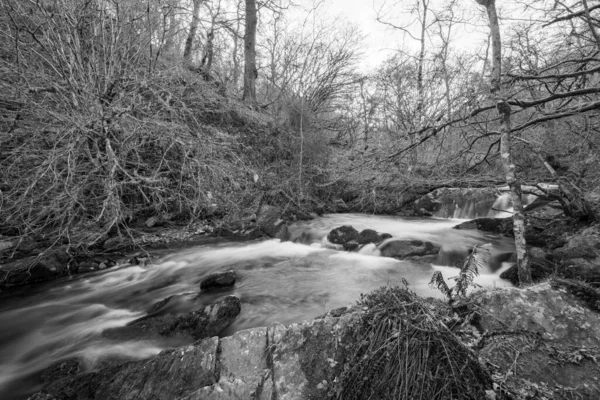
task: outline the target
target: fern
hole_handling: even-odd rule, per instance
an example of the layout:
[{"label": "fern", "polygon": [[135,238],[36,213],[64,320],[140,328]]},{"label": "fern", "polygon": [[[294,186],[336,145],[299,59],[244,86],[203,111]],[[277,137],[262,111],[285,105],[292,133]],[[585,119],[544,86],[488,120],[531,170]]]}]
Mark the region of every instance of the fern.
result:
[{"label": "fern", "polygon": [[452,299],[453,295],[452,296],[452,291],[448,286],[443,277],[442,273],[439,271],[435,271],[429,283],[429,286],[434,286],[439,290],[450,300]]},{"label": "fern", "polygon": [[489,244],[478,244],[473,249],[471,253],[463,262],[458,277],[455,278],[456,284],[451,289],[446,283],[441,272],[435,271],[429,285],[434,286],[444,294],[449,301],[453,301],[458,297],[466,297],[467,291],[470,287],[475,286],[474,278],[479,276],[479,269],[488,264],[490,255],[489,247],[492,246]]}]

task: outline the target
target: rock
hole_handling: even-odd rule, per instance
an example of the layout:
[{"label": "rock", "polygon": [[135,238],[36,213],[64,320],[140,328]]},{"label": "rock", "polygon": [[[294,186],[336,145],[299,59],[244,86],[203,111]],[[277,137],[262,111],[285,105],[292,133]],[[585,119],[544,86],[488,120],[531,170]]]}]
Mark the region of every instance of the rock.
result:
[{"label": "rock", "polygon": [[103,337],[123,340],[129,340],[145,338],[166,337],[174,337],[183,340],[197,340],[216,335],[233,322],[241,310],[241,303],[238,297],[232,296],[227,296],[217,302],[202,309],[183,315],[172,313],[164,315],[151,315],[135,321],[126,326],[110,329],[103,332]]},{"label": "rock", "polygon": [[164,222],[160,217],[154,216],[149,218],[145,221],[145,225],[150,228],[157,226],[160,224],[164,224]]},{"label": "rock", "polygon": [[231,337],[223,338],[220,343],[221,351],[219,355],[220,367],[220,378],[216,384],[205,387],[187,396],[182,400],[237,399],[261,399],[270,400],[272,395],[271,372],[267,363],[267,328],[256,328],[238,332]]},{"label": "rock", "polygon": [[415,215],[424,216],[434,216],[444,218],[478,218],[488,216],[492,207],[498,198],[498,190],[495,188],[439,188],[417,199],[413,204],[413,210]]},{"label": "rock", "polygon": [[413,210],[415,215],[422,216],[433,216],[437,212],[442,209],[443,205],[441,201],[434,199],[434,194],[430,193],[416,200],[413,205]]},{"label": "rock", "polygon": [[553,254],[555,258],[560,264],[559,272],[567,278],[578,279],[589,283],[600,288],[600,226],[597,225],[586,229],[581,232],[571,236],[567,240],[564,246],[555,249]]},{"label": "rock", "polygon": [[60,360],[52,364],[47,368],[43,372],[41,377],[43,382],[46,384],[50,384],[59,380],[74,376],[81,372],[81,366],[79,360],[74,358],[70,358],[65,360]]},{"label": "rock", "polygon": [[334,244],[342,245],[353,240],[358,242],[359,233],[354,227],[347,225],[343,225],[345,226],[338,227],[329,232],[327,236],[328,241]]},{"label": "rock", "polygon": [[[555,272],[555,269],[551,262],[546,259],[547,256],[545,250],[535,247],[528,248],[529,254],[529,260],[532,278],[533,282],[536,283],[548,278]],[[517,286],[519,285],[518,270],[516,263],[516,254],[513,253],[511,259],[515,264],[500,274],[500,278],[510,281],[513,285]]]},{"label": "rock", "polygon": [[594,361],[600,354],[597,349],[600,344],[600,315],[588,309],[573,295],[562,289],[554,290],[548,282],[524,289],[509,288],[478,293],[475,298],[481,310],[479,326],[486,334],[479,355],[486,361],[497,368],[496,373],[504,377],[507,387],[519,391],[535,388],[539,389],[546,388],[553,392],[546,398],[563,399],[563,394],[568,394],[567,398],[594,399],[600,398],[600,366]]},{"label": "rock", "polygon": [[386,233],[381,234],[374,230],[370,229],[365,229],[359,233],[357,240],[358,244],[363,245],[370,243],[374,243],[377,244],[388,238],[392,237],[390,234]]},{"label": "rock", "polygon": [[348,206],[344,201],[342,198],[334,200],[333,205],[333,211],[336,212],[345,212],[349,210],[349,208]]},{"label": "rock", "polygon": [[454,226],[454,229],[477,229],[482,231],[508,235],[512,233],[512,218],[478,218],[473,220],[464,222],[458,225]]},{"label": "rock", "polygon": [[0,266],[0,282],[5,285],[20,285],[51,280],[70,274],[69,264],[72,259],[65,249],[61,248],[47,251],[39,256],[28,257],[12,262]]},{"label": "rock", "polygon": [[380,251],[382,256],[403,259],[409,257],[417,257],[431,255],[437,255],[440,249],[439,247],[430,242],[418,240],[411,240],[389,239],[381,244],[378,248]]},{"label": "rock", "polygon": [[256,223],[260,230],[268,236],[274,238],[279,238],[283,240],[288,234],[287,231],[287,226],[282,218],[282,212],[279,208],[265,204],[263,204],[258,211],[257,216]]},{"label": "rock", "polygon": [[343,249],[347,251],[353,251],[358,249],[359,248],[359,244],[356,240],[352,240],[348,242],[343,244]]},{"label": "rock", "polygon": [[131,245],[131,241],[129,239],[121,237],[122,236],[117,236],[108,239],[103,242],[103,247],[108,251],[114,251],[126,248]]},{"label": "rock", "polygon": [[99,270],[100,268],[99,269],[100,264],[96,262],[92,261],[86,261],[79,263],[77,266],[77,272],[80,273],[84,273]]},{"label": "rock", "polygon": [[221,272],[217,272],[209,275],[202,279],[200,283],[200,290],[206,291],[207,290],[216,289],[226,287],[230,287],[234,285],[236,281],[236,275],[235,271],[231,270],[229,271]]},{"label": "rock", "polygon": [[345,203],[349,203],[356,199],[360,196],[360,192],[358,190],[354,190],[350,189],[345,191],[341,194],[341,198],[344,202]]},{"label": "rock", "polygon": [[[217,363],[219,339],[214,337],[205,340],[195,345],[164,351],[150,359],[139,361],[133,361],[99,370],[100,371],[81,374],[69,379],[64,379],[54,382],[44,389],[41,394],[34,395],[31,399],[75,399],[79,400],[90,399],[117,400],[150,399],[174,399],[184,397],[200,388],[211,385],[217,381],[219,372]],[[38,397],[43,395],[52,397]]]}]

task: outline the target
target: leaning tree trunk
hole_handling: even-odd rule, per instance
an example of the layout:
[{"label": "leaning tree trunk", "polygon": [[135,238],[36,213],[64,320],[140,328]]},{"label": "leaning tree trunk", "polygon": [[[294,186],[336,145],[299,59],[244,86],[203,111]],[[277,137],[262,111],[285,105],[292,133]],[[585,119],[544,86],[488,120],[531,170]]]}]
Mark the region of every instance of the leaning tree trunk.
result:
[{"label": "leaning tree trunk", "polygon": [[257,15],[256,0],[246,0],[245,21],[245,34],[244,38],[245,46],[245,63],[244,76],[243,99],[253,103],[256,101],[256,96],[255,81],[257,76],[256,61],[256,49],[255,49],[257,22]]},{"label": "leaning tree trunk", "polygon": [[500,133],[501,137],[501,143],[500,148],[502,164],[504,169],[506,181],[510,189],[511,199],[514,208],[513,217],[513,227],[517,256],[518,276],[521,284],[526,284],[532,282],[525,237],[525,220],[521,198],[521,185],[516,173],[511,153],[511,109],[502,91],[501,82],[501,40],[499,22],[494,0],[476,0],[478,4],[485,6],[487,11],[492,42],[491,92],[501,119]]}]

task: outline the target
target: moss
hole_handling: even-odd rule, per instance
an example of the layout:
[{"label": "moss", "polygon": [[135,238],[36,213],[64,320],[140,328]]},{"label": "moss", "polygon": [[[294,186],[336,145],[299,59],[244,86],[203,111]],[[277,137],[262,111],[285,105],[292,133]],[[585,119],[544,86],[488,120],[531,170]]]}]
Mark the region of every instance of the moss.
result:
[{"label": "moss", "polygon": [[600,313],[600,290],[595,288],[584,282],[570,279],[560,279],[556,278],[551,281],[551,284],[554,289],[562,288],[574,296],[592,310]]}]

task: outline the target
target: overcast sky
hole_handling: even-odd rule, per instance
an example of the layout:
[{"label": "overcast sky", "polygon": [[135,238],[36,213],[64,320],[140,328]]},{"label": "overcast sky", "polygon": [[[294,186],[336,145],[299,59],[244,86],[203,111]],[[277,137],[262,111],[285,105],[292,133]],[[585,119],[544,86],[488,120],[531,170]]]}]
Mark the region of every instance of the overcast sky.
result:
[{"label": "overcast sky", "polygon": [[[408,25],[410,21],[414,20],[414,16],[409,13],[408,9],[416,0],[322,0],[322,11],[331,16],[340,15],[345,19],[357,25],[366,36],[365,58],[362,64],[364,69],[368,69],[376,67],[388,56],[392,54],[400,47],[418,49],[418,43],[405,35],[389,27],[377,22],[377,10],[382,10],[387,14],[387,18],[399,25]],[[484,16],[483,11],[473,0],[461,0],[459,4],[463,17],[467,23],[456,27],[450,47],[454,50],[473,51],[483,47],[487,38],[487,20]],[[500,3],[501,15],[508,15],[507,10],[512,7],[511,0]],[[431,0],[431,7],[438,7],[444,0]],[[503,25],[507,25],[509,21],[503,21]],[[419,35],[418,31],[414,31],[415,36]],[[313,0],[307,0],[308,4]]]}]

